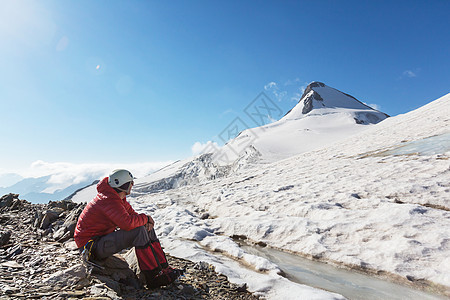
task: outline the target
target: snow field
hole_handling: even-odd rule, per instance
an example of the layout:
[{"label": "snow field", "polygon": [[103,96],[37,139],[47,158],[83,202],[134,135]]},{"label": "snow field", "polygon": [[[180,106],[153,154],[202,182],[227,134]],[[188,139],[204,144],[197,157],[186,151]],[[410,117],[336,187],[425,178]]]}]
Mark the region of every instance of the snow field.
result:
[{"label": "snow field", "polygon": [[[403,155],[390,155],[385,151],[397,148],[408,142],[421,140],[436,135],[446,138],[450,130],[450,98],[449,94],[413,112],[389,119],[343,141],[321,149],[304,153],[272,164],[253,165],[235,175],[167,191],[133,198],[129,201],[143,211],[149,212],[150,205],[163,240],[194,240],[204,247],[222,252],[231,257],[242,260],[256,270],[274,270],[270,264],[246,255],[229,237],[236,235],[245,236],[254,241],[262,241],[272,247],[349,266],[391,273],[406,278],[430,281],[441,286],[450,293],[450,188],[450,151],[428,155],[407,154]],[[275,286],[262,288],[269,298],[280,292]],[[200,216],[204,210],[213,217],[202,221]],[[260,286],[248,283],[251,291],[261,290]],[[172,242],[168,247],[168,252],[178,251]],[[239,281],[239,273],[234,272],[233,279]],[[194,254],[182,256],[191,259]]]}]

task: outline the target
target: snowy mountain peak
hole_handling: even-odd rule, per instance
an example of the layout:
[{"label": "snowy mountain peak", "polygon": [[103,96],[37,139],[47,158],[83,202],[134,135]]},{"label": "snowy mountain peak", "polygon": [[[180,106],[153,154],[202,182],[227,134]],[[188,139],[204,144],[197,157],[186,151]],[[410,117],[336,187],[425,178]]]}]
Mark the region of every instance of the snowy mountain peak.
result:
[{"label": "snowy mountain peak", "polygon": [[346,112],[351,114],[354,120],[358,124],[375,124],[383,120],[389,116],[374,109],[363,103],[352,96],[330,87],[321,82],[316,81],[309,84],[305,90],[298,104],[282,118],[286,120],[293,120],[302,118],[311,115],[321,115],[346,111]]}]

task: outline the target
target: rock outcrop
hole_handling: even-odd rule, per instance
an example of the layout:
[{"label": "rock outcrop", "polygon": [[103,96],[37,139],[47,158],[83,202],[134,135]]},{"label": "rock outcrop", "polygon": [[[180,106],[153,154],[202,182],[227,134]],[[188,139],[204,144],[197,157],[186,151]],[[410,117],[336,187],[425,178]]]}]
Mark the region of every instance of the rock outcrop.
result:
[{"label": "rock outcrop", "polygon": [[124,258],[127,250],[99,262],[100,267],[87,266],[82,263],[79,250],[73,240],[73,233],[78,217],[86,204],[77,204],[66,200],[41,204],[32,204],[19,198],[18,194],[8,194],[0,198],[0,278],[0,299],[80,299],[84,298],[99,299],[257,299],[243,286],[239,287],[228,282],[225,276],[215,273],[214,268],[206,263],[196,263],[168,256],[169,264],[175,268],[184,269],[186,273],[170,286],[153,290],[144,288]]}]

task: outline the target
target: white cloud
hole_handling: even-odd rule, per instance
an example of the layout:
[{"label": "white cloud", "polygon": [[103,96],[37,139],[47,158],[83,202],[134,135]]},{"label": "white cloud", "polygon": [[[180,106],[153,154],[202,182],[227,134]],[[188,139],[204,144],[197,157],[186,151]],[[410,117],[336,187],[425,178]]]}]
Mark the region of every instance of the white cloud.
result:
[{"label": "white cloud", "polygon": [[376,104],[370,104],[363,102],[364,104],[376,110],[380,111],[380,106]]},{"label": "white cloud", "polygon": [[298,78],[293,79],[288,79],[282,86],[282,90],[276,82],[270,82],[264,86],[264,90],[271,92],[275,99],[280,102],[284,100],[299,101],[301,97],[300,91],[303,93],[306,88],[308,84],[304,82],[302,86],[302,81]]},{"label": "white cloud", "polygon": [[32,163],[30,167],[17,173],[25,178],[35,178],[45,176],[51,176],[47,182],[50,187],[44,191],[51,193],[57,190],[62,189],[74,184],[77,184],[102,178],[109,175],[110,172],[116,169],[127,169],[137,178],[141,177],[158,170],[172,162],[173,161],[133,163],[88,163],[78,164],[66,162],[47,162],[39,160]]},{"label": "white cloud", "polygon": [[197,142],[195,142],[191,148],[193,155],[197,155],[201,153],[207,153],[211,152],[215,149],[218,149],[219,147],[217,143],[215,142],[209,141],[205,143]]},{"label": "white cloud", "polygon": [[237,113],[232,109],[228,109],[226,110],[220,114],[220,117],[222,117],[229,114],[233,114],[237,115]]},{"label": "white cloud", "polygon": [[412,77],[417,77],[417,73],[410,70],[407,70],[403,72],[403,76],[405,77],[414,78]]},{"label": "white cloud", "polygon": [[302,95],[299,93],[294,93],[292,97],[291,98],[292,101],[299,102],[301,98]]},{"label": "white cloud", "polygon": [[274,88],[278,88],[277,85],[277,83],[275,82],[270,82],[264,86],[264,87],[265,90],[269,90]]}]

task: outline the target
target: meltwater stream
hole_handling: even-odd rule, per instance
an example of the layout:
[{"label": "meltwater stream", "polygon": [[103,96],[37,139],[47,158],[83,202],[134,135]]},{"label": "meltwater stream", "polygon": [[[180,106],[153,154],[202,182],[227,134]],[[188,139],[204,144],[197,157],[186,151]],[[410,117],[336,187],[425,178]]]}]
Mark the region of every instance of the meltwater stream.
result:
[{"label": "meltwater stream", "polygon": [[262,247],[255,245],[250,245],[240,242],[242,249],[249,253],[265,258],[278,265],[291,281],[322,289],[340,294],[351,300],[381,300],[390,299],[395,300],[406,299],[410,300],[415,299],[425,300],[432,299],[447,299],[446,297],[440,296],[414,289],[359,273],[335,267],[329,264],[313,261],[288,253],[266,247]]}]

